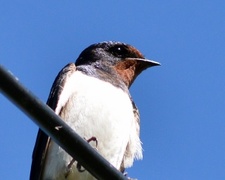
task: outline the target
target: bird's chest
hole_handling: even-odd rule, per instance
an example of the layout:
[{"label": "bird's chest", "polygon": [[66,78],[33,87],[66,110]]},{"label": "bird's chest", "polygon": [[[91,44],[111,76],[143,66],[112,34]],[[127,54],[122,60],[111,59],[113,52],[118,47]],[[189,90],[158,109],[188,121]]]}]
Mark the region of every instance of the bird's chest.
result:
[{"label": "bird's chest", "polygon": [[89,138],[89,136],[105,136],[108,138],[116,133],[123,134],[124,129],[127,129],[123,126],[128,126],[134,120],[133,109],[130,98],[127,93],[120,89],[115,87],[110,84],[103,81],[98,80],[94,84],[90,83],[86,84],[80,84],[76,91],[74,91],[65,106],[61,111],[60,116],[80,135],[85,138]]},{"label": "bird's chest", "polygon": [[[83,82],[81,81],[74,81],[74,89],[66,104],[62,109],[59,114],[62,118],[72,128],[83,138],[87,140],[93,137],[97,138],[98,144],[97,148],[95,141],[90,143],[93,147],[97,149],[99,153],[109,161],[117,168],[119,169],[124,155],[131,131],[132,127],[134,124],[134,117],[132,104],[128,94],[122,90],[108,83],[94,78],[82,77]],[[71,157],[55,144],[52,143],[50,152],[48,152],[51,159],[48,158],[52,171],[58,172],[71,161]]]}]

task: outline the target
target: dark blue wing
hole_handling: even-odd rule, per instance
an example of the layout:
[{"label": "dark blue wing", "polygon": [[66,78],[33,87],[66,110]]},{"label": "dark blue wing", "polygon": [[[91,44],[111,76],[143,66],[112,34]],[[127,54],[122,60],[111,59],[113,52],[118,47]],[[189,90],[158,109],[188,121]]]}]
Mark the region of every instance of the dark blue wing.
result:
[{"label": "dark blue wing", "polygon": [[[32,158],[32,162],[30,174],[30,180],[40,180],[42,175],[42,173],[44,166],[50,140],[50,137],[45,134],[40,128],[37,135],[37,137],[36,142],[34,148]],[[57,107],[58,102],[64,86],[68,77],[75,71],[76,71],[75,63],[71,63],[67,65],[59,72],[52,86],[49,97],[47,103],[47,105],[53,109],[54,110],[54,112]]]}]

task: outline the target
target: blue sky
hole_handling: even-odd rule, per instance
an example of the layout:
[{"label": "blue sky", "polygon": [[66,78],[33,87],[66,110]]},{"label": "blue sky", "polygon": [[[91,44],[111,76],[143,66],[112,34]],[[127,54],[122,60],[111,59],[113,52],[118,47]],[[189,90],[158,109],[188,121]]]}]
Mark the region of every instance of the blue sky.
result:
[{"label": "blue sky", "polygon": [[[136,161],[133,167],[127,170],[130,176],[143,180],[153,179],[158,180],[200,180],[225,179],[225,85],[223,81],[225,63],[224,59],[225,55],[225,2],[219,0],[211,1],[207,0],[201,1],[157,0],[143,1],[120,1],[116,2],[96,1],[38,1],[13,0],[0,2],[0,63],[18,77],[21,83],[34,93],[37,97],[46,102],[52,82],[60,69],[69,62],[74,62],[81,51],[92,43],[108,40],[114,40],[128,43],[138,48],[146,57],[160,62],[162,66],[148,69],[136,80],[131,89],[131,93],[141,113],[141,138],[143,142],[144,156],[143,161]],[[0,117],[1,121],[0,142],[0,175],[1,179],[28,179],[31,161],[31,156],[38,128],[31,120],[0,93]]]}]

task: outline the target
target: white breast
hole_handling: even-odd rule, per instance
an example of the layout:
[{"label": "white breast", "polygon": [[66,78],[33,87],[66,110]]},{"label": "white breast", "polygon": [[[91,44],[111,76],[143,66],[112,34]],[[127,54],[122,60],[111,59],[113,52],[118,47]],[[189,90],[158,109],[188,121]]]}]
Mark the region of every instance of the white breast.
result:
[{"label": "white breast", "polygon": [[[87,76],[77,70],[66,83],[60,98],[57,111],[61,111],[60,115],[68,124],[72,128],[83,138],[88,139],[94,136],[98,141],[98,146],[97,148],[99,153],[118,169],[119,169],[124,155],[129,138],[134,128],[135,122],[132,105],[128,94],[119,88],[93,77]],[[62,149],[56,144],[52,142],[49,149],[44,172],[44,177],[58,177],[62,178],[65,172],[65,168],[71,160],[71,157]],[[71,179],[75,179],[77,172],[74,164],[73,170],[75,175],[70,175]],[[78,173],[83,176],[87,176],[87,173]],[[91,145],[95,147],[94,141]]]}]

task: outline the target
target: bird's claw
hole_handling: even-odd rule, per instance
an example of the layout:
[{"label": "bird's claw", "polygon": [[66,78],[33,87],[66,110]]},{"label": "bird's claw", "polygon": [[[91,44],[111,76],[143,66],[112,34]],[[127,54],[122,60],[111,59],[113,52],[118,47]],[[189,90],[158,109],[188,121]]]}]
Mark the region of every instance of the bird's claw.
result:
[{"label": "bird's claw", "polygon": [[[73,159],[72,159],[68,165],[67,168],[65,176],[66,178],[71,170],[73,163],[77,160]],[[89,144],[91,141],[95,141],[96,145],[96,148],[97,150],[98,142],[97,138],[93,136],[94,137],[92,137],[87,140],[85,139]],[[76,167],[79,172],[84,172],[85,170],[86,169],[82,169],[82,167],[80,163],[78,161]]]},{"label": "bird's claw", "polygon": [[93,136],[87,140],[86,140],[89,144],[91,141],[95,141],[96,145],[96,149],[97,149],[98,143],[98,141],[96,137]]}]

